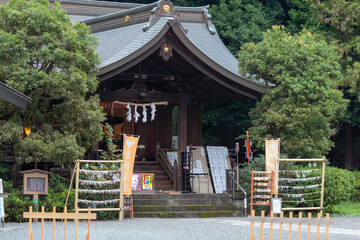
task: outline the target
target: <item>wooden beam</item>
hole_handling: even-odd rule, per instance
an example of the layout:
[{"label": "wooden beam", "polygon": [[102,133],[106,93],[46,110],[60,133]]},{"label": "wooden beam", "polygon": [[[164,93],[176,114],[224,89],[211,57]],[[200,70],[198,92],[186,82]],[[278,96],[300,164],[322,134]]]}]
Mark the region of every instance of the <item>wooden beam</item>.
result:
[{"label": "wooden beam", "polygon": [[185,101],[189,104],[192,100],[192,96],[185,94],[163,93],[151,92],[147,92],[145,96],[140,96],[140,94],[136,92],[132,92],[125,90],[114,91],[98,90],[97,93],[99,94],[101,101],[115,101],[132,102],[143,103],[156,102],[167,101],[168,103],[175,104],[179,104],[180,100],[180,96],[182,96],[184,102]]}]

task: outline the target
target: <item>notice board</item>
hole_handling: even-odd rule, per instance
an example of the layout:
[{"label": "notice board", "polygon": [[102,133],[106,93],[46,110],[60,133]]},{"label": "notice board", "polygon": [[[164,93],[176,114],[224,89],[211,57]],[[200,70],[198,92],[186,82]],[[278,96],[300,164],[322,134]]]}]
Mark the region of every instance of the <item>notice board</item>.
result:
[{"label": "notice board", "polygon": [[230,169],[231,168],[228,151],[227,147],[217,146],[207,146],[206,148],[209,161],[210,169],[215,191],[215,193],[223,193],[226,189],[226,169]]},{"label": "notice board", "polygon": [[[192,146],[193,162],[193,167],[194,179],[192,183],[191,181],[192,187],[191,185],[192,189],[195,193],[213,193],[213,188],[211,182],[208,165],[204,147],[202,146]],[[200,174],[204,174],[205,175],[200,175]]]}]

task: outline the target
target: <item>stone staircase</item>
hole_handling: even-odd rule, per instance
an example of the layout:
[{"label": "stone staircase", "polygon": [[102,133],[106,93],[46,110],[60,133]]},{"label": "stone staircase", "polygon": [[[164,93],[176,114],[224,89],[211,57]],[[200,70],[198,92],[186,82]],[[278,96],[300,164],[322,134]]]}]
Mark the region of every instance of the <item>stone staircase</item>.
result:
[{"label": "stone staircase", "polygon": [[144,161],[146,162],[140,161],[135,161],[134,168],[134,173],[153,173],[155,177],[153,184],[154,184],[154,191],[160,191],[158,190],[167,191],[173,191],[173,186],[172,184],[160,166],[156,161]]},{"label": "stone staircase", "polygon": [[243,216],[243,208],[235,206],[232,202],[230,195],[226,194],[197,194],[193,193],[183,194],[151,194],[133,193],[134,217],[141,218],[196,218],[219,217],[226,217]]}]

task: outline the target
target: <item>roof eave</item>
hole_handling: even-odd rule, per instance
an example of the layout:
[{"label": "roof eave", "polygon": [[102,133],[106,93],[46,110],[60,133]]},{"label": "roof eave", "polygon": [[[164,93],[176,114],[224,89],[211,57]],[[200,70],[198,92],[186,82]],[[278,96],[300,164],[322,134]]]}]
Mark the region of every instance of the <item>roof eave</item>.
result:
[{"label": "roof eave", "polygon": [[6,85],[5,83],[1,82],[0,83],[0,97],[6,101],[7,101],[19,107],[23,110],[24,110],[27,105],[27,104],[31,103],[32,99],[14,89]]}]

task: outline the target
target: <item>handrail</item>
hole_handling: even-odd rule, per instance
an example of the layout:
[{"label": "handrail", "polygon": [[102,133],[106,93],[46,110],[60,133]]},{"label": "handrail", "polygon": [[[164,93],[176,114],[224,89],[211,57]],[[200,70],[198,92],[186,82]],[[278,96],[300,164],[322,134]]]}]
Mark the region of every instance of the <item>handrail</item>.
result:
[{"label": "handrail", "polygon": [[157,148],[156,156],[157,160],[167,176],[172,183],[174,180],[173,166],[171,164],[168,159],[166,154],[161,148]]},{"label": "handrail", "polygon": [[[246,212],[247,206],[246,192],[236,180],[233,175],[234,175],[234,172],[228,172],[229,175],[233,181],[239,188],[240,189],[241,189],[244,194],[244,206],[245,218],[247,215],[247,210]],[[234,198],[235,194],[235,186],[233,183],[233,195],[232,193],[233,200],[234,202],[235,196]]]}]

